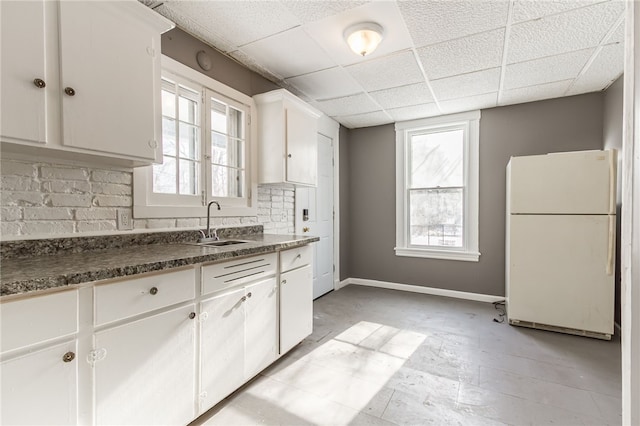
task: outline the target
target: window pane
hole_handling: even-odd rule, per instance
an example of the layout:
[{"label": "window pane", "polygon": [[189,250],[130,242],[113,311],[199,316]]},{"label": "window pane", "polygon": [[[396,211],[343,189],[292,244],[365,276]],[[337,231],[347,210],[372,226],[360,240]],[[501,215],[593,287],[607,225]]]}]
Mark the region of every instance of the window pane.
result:
[{"label": "window pane", "polygon": [[212,164],[224,165],[239,168],[244,168],[244,142],[239,140],[231,139],[219,134],[212,132],[212,142],[211,146],[212,150],[211,157]]},{"label": "window pane", "polygon": [[236,138],[240,139],[244,139],[243,124],[243,112],[234,108],[229,107],[229,122],[231,123],[229,131],[229,135]]},{"label": "window pane", "polygon": [[173,118],[175,118],[175,94],[165,90],[162,90],[162,115]]},{"label": "window pane", "polygon": [[451,247],[463,247],[463,188],[449,189],[409,190],[410,226],[409,244],[414,245],[440,246]]},{"label": "window pane", "polygon": [[153,192],[160,193],[169,193],[176,194],[176,162],[175,158],[164,156],[162,164],[153,164]]},{"label": "window pane", "polygon": [[199,159],[199,145],[198,136],[199,128],[195,126],[183,123],[180,123],[179,150],[179,154],[181,158],[187,158],[196,160]]},{"label": "window pane", "polygon": [[226,105],[212,98],[211,101],[211,130],[224,134],[227,134],[228,131],[227,126],[227,110]]},{"label": "window pane", "polygon": [[193,195],[197,194],[198,190],[199,163],[194,161],[184,160],[180,159],[180,177],[179,181],[180,187],[180,194],[184,194]]},{"label": "window pane", "polygon": [[410,188],[419,188],[463,186],[463,144],[464,130],[453,130],[426,134],[412,135],[410,143],[410,162],[411,166],[410,175]]},{"label": "window pane", "polygon": [[167,155],[176,156],[176,147],[175,143],[176,133],[176,124],[175,120],[168,118],[163,117],[162,122],[162,131],[163,153]]},{"label": "window pane", "polygon": [[197,102],[187,98],[181,96],[179,99],[179,120],[185,122],[195,124],[198,122],[197,117]]},{"label": "window pane", "polygon": [[244,171],[235,169],[228,168],[223,166],[218,166],[214,165],[212,168],[212,188],[211,195],[215,197],[244,197]]}]

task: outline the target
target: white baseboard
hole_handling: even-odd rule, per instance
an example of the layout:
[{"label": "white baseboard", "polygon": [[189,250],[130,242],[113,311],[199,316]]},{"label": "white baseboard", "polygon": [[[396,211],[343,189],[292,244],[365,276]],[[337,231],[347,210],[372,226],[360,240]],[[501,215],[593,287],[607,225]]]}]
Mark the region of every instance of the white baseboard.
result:
[{"label": "white baseboard", "polygon": [[355,278],[349,278],[342,281],[336,286],[335,290],[338,290],[350,284],[367,286],[404,291],[418,293],[469,300],[491,303],[505,300],[505,297],[475,293],[465,292],[445,289],[404,284],[365,279]]},{"label": "white baseboard", "polygon": [[349,284],[351,279],[349,278],[346,279],[341,281],[336,282],[334,285],[334,290],[339,290],[342,288],[343,288]]}]

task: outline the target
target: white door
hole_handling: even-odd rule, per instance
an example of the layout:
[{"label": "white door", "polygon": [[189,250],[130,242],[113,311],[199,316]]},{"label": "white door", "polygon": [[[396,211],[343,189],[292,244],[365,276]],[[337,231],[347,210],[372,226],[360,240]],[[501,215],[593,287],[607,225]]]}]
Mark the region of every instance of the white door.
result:
[{"label": "white door", "polygon": [[[296,188],[296,234],[306,234],[319,237],[320,241],[313,245],[314,254],[313,261],[313,299],[317,298],[334,289],[334,201],[333,140],[330,138],[318,133],[318,183],[316,188]],[[303,213],[304,209],[308,210],[309,220],[304,220]]]},{"label": "white door", "polygon": [[194,310],[194,306],[190,305],[97,333],[94,340],[96,350],[102,352],[104,358],[95,362],[94,371],[95,379],[96,423],[105,425],[162,424],[188,424],[195,416],[195,322],[191,314]]},{"label": "white door", "polygon": [[607,334],[613,334],[614,283],[613,266],[615,243],[615,222],[607,215],[511,215],[508,280],[508,314],[510,320],[518,320]]},{"label": "white door", "polygon": [[244,330],[245,318],[245,309],[244,304],[245,291],[243,287],[230,292],[219,295],[202,302],[200,318],[201,324],[201,359],[200,414],[207,410],[224,398],[244,382],[244,348],[245,334]]},{"label": "white door", "polygon": [[248,285],[245,289],[246,302],[245,307],[246,322],[245,327],[245,379],[252,377],[276,359],[277,349],[277,282],[275,278]]},{"label": "white door", "polygon": [[283,273],[280,277],[280,354],[285,353],[299,343],[306,337],[312,333],[313,325],[312,277],[311,266],[307,266]]},{"label": "white door", "polygon": [[62,357],[69,352],[77,354],[75,339],[73,342],[65,343],[4,362],[0,364],[1,378],[0,423],[4,425],[66,425],[77,424],[77,378],[78,358],[65,362]]},{"label": "white door", "polygon": [[511,158],[510,187],[510,213],[535,214],[615,214],[616,180],[616,158],[614,151],[584,151],[520,157]]}]

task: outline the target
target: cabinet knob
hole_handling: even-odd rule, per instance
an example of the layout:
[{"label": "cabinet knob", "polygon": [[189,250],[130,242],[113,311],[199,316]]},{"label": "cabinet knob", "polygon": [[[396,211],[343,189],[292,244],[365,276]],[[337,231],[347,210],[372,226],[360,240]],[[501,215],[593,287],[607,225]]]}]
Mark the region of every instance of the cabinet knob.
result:
[{"label": "cabinet knob", "polygon": [[62,358],[63,362],[67,363],[70,362],[75,359],[75,353],[70,351],[66,353],[65,353]]},{"label": "cabinet knob", "polygon": [[150,294],[152,295],[156,295],[158,292],[158,288],[156,287],[152,287],[149,291]]},{"label": "cabinet knob", "polygon": [[37,78],[33,80],[34,85],[39,88],[43,88],[47,85],[46,84],[43,79]]},{"label": "cabinet knob", "polygon": [[245,302],[247,299],[246,295],[245,297],[244,295],[240,300],[241,302]]},{"label": "cabinet knob", "polygon": [[247,295],[247,298],[251,298],[252,294],[250,291]]},{"label": "cabinet knob", "polygon": [[76,93],[74,89],[70,87],[66,87],[64,90],[65,94],[69,96],[74,96]]},{"label": "cabinet knob", "polygon": [[193,319],[191,320],[195,319],[196,315],[196,313],[195,312],[191,312],[189,315],[189,319]]},{"label": "cabinet knob", "polygon": [[292,154],[288,154],[287,156],[288,158],[292,158]]},{"label": "cabinet knob", "polygon": [[282,280],[281,283],[281,284],[285,284],[288,282],[286,280]]},{"label": "cabinet knob", "polygon": [[305,232],[305,233],[310,231],[310,228],[308,227],[303,227],[303,232]]}]

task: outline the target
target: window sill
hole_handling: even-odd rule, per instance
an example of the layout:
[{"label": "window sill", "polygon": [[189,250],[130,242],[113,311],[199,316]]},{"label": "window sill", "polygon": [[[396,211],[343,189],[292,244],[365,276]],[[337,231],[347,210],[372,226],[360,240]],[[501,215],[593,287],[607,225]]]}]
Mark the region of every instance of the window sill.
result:
[{"label": "window sill", "polygon": [[416,248],[396,247],[395,252],[396,256],[416,257],[446,260],[468,261],[473,262],[479,262],[480,252],[443,250],[425,249]]}]

